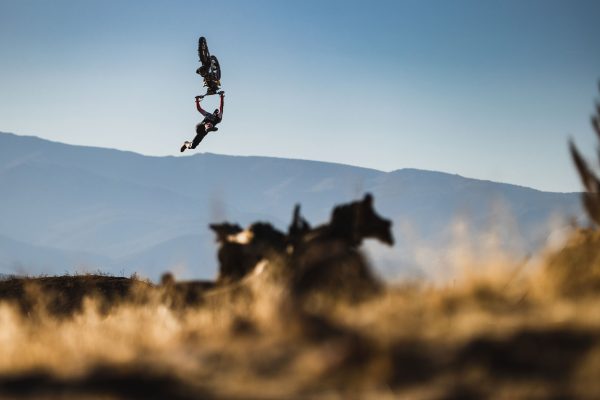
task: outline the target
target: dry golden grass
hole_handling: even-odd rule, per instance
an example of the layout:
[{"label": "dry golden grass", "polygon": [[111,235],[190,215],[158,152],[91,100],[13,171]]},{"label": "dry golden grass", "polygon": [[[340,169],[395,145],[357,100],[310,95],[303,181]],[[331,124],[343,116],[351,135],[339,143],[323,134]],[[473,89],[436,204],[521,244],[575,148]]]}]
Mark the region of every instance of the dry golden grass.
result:
[{"label": "dry golden grass", "polygon": [[465,271],[445,284],[399,283],[386,287],[382,293],[360,303],[333,302],[326,291],[299,302],[291,298],[276,265],[234,287],[212,289],[201,285],[175,283],[160,287],[140,280],[98,276],[51,277],[0,281],[0,398],[95,399],[155,398],[174,399],[315,399],[576,398],[600,398],[600,232],[576,230],[564,247],[536,258],[538,262],[520,263],[497,255],[473,265],[465,256]]}]

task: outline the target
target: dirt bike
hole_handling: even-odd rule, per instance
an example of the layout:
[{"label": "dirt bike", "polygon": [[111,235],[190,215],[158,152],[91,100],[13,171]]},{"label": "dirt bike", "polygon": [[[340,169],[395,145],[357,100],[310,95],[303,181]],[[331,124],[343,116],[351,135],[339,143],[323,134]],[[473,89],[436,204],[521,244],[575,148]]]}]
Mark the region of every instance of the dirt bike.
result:
[{"label": "dirt bike", "polygon": [[217,57],[210,54],[205,37],[199,37],[198,50],[199,60],[202,64],[196,71],[196,73],[202,76],[204,80],[204,87],[207,87],[207,91],[205,95],[211,95],[216,94],[220,87],[221,72],[219,63]]}]

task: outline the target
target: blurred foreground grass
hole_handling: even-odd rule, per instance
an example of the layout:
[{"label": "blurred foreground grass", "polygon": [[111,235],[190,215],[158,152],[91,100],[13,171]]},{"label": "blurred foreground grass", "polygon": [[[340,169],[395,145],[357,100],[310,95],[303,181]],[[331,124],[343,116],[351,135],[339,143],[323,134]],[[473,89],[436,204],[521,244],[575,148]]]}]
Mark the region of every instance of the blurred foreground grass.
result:
[{"label": "blurred foreground grass", "polygon": [[207,283],[172,283],[157,286],[143,280],[94,275],[6,279],[0,282],[0,398],[63,399],[315,399],[578,398],[600,398],[600,233],[577,229],[564,247],[540,256],[533,266],[491,258],[446,284],[398,283],[388,285],[381,293],[360,304],[334,300],[326,289],[299,304],[291,298],[277,273],[270,271],[248,278],[241,285],[213,289]]}]

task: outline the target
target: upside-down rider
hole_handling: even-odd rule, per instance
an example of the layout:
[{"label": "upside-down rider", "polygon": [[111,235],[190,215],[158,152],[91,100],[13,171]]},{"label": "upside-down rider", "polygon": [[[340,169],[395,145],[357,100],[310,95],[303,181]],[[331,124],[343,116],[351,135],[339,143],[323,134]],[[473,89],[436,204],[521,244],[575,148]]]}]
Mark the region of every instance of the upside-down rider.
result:
[{"label": "upside-down rider", "polygon": [[220,96],[220,104],[219,108],[215,109],[213,113],[210,113],[204,110],[201,106],[201,101],[204,96],[195,96],[197,110],[205,117],[196,127],[196,135],[192,141],[185,141],[180,150],[182,153],[187,149],[195,149],[197,146],[209,132],[213,132],[219,129],[215,126],[222,121],[224,101],[224,91],[217,92]]}]

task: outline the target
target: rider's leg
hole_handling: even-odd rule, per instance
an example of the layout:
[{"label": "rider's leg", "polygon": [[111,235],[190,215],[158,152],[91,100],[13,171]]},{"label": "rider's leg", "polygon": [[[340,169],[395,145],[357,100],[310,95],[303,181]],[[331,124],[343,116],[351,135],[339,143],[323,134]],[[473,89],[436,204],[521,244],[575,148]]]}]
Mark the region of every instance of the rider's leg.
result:
[{"label": "rider's leg", "polygon": [[199,123],[196,127],[196,135],[191,144],[189,148],[194,149],[196,148],[206,135],[207,133],[205,129],[205,127],[203,123]]}]

